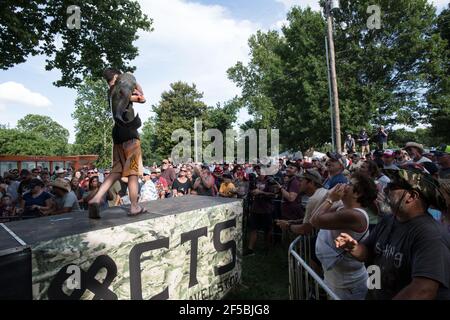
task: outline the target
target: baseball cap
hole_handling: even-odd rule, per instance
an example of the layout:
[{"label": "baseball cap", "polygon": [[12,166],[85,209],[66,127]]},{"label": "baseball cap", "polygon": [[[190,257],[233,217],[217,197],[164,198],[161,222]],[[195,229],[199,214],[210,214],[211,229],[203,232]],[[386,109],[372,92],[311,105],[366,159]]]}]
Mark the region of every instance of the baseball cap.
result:
[{"label": "baseball cap", "polygon": [[395,152],[392,150],[388,149],[384,151],[382,156],[385,157],[393,157],[395,156]]},{"label": "baseball cap", "polygon": [[441,210],[446,210],[446,203],[441,191],[439,182],[430,175],[431,174],[426,173],[418,168],[413,168],[403,169],[397,170],[382,170],[391,180],[389,185],[396,185],[405,190],[416,190],[427,203],[428,205],[432,205]]},{"label": "baseball cap", "polygon": [[327,154],[325,154],[329,157],[328,158],[332,159],[332,160],[340,162],[344,167],[346,166],[344,162],[343,157],[342,155],[336,152],[327,152]]},{"label": "baseball cap", "polygon": [[310,169],[306,169],[299,177],[301,179],[307,179],[311,181],[312,181],[318,185],[322,186],[322,178],[320,174],[317,170]]},{"label": "baseball cap", "polygon": [[292,162],[292,160],[289,164],[288,162],[288,166],[296,167],[299,172],[301,169],[301,164],[297,162]]}]

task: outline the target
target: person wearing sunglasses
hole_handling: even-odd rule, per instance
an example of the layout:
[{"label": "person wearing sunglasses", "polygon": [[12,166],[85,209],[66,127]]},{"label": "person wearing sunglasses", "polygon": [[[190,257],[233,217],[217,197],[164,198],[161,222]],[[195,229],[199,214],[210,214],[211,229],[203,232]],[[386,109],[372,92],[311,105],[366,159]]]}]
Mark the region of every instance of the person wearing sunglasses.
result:
[{"label": "person wearing sunglasses", "polygon": [[172,187],[172,191],[173,197],[179,197],[181,196],[190,194],[192,187],[192,183],[187,177],[187,171],[186,167],[181,167],[178,176],[173,183]]},{"label": "person wearing sunglasses", "polygon": [[378,300],[399,299],[403,300],[410,299],[450,299],[450,236],[441,224],[426,212],[429,207],[434,207],[444,211],[446,205],[441,192],[439,183],[428,174],[417,169],[404,169],[398,170],[385,170],[391,181],[385,189],[387,199],[393,214],[385,217],[379,222],[366,240],[359,241],[347,233],[343,233],[334,240],[337,248],[347,251],[356,259],[378,267],[381,271],[379,275],[381,280],[378,289],[369,290],[368,298]]},{"label": "person wearing sunglasses", "polygon": [[346,255],[344,250],[335,248],[334,241],[341,233],[345,233],[360,241],[366,239],[369,233],[369,217],[365,209],[377,199],[377,189],[373,180],[359,173],[355,173],[348,184],[339,184],[330,190],[326,199],[310,217],[309,222],[315,228],[320,230],[317,236],[316,245],[316,255],[322,265],[325,283],[343,300],[363,300],[367,293],[367,281],[368,275],[364,264]]},{"label": "person wearing sunglasses", "polygon": [[345,161],[342,155],[338,153],[334,152],[328,152],[327,155],[328,159],[326,163],[326,167],[328,171],[328,178],[324,182],[324,188],[331,189],[335,186],[340,183],[344,184],[348,182],[347,178],[343,175],[346,165]]}]

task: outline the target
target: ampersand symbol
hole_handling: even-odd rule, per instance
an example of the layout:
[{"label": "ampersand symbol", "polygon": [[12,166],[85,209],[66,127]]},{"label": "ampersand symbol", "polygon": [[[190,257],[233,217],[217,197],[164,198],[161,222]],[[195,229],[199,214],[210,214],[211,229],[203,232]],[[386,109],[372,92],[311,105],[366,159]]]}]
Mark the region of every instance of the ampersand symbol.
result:
[{"label": "ampersand symbol", "polygon": [[[87,289],[94,294],[93,300],[118,300],[117,295],[109,289],[109,287],[114,279],[117,275],[117,267],[114,261],[108,255],[103,255],[96,258],[92,264],[86,272],[80,268],[80,275],[81,284],[80,289],[74,289],[70,295],[67,295],[63,290],[63,285],[70,276],[72,275],[66,271],[67,269],[74,264],[65,265],[56,275],[52,281],[48,290],[48,298],[51,300],[80,300]],[[98,281],[95,277],[102,268],[105,268],[107,272],[106,277],[103,282]]]}]

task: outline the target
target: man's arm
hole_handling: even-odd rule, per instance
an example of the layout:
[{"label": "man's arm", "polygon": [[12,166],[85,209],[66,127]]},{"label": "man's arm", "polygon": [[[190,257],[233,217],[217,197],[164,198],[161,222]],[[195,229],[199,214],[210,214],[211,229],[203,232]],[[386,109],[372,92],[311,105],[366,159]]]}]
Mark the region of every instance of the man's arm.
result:
[{"label": "man's arm", "polygon": [[213,180],[211,176],[207,175],[208,176],[202,176],[201,179],[204,185],[207,189],[211,188],[213,184]]},{"label": "man's arm", "polygon": [[369,260],[370,253],[368,248],[363,244],[358,242],[349,235],[345,233],[341,233],[335,240],[336,248],[345,250],[349,253],[356,259],[362,262],[365,262]]},{"label": "man's arm", "polygon": [[313,233],[314,229],[314,227],[309,223],[306,223],[297,225],[295,224],[291,225],[291,230],[294,234],[305,235],[309,235]]},{"label": "man's arm", "polygon": [[289,192],[285,189],[283,187],[281,190],[282,197],[289,202],[294,202],[296,199],[298,195],[298,193],[294,192]]},{"label": "man's arm", "polygon": [[199,187],[201,179],[199,176],[194,183],[193,188],[195,190]]},{"label": "man's arm", "polygon": [[392,300],[431,300],[436,298],[439,287],[439,282],[427,278],[421,277],[415,277],[410,284],[400,291]]}]

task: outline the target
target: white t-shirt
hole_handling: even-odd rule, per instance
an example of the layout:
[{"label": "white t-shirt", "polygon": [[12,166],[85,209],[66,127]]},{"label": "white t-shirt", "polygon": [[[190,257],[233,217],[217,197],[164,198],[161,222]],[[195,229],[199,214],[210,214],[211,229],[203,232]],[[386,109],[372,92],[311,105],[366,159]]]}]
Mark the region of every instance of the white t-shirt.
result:
[{"label": "white t-shirt", "polygon": [[139,202],[151,201],[156,200],[158,199],[158,195],[155,184],[150,180],[146,182],[145,183],[141,188]]},{"label": "white t-shirt", "polygon": [[315,191],[315,192],[309,199],[306,205],[305,209],[305,213],[303,221],[303,223],[309,223],[309,219],[310,220],[312,215],[317,209],[324,201],[327,196],[328,192],[328,190],[324,188],[320,188]]},{"label": "white t-shirt", "polygon": [[418,161],[414,161],[419,164],[426,162],[432,162],[431,160],[426,157],[422,156]]}]

